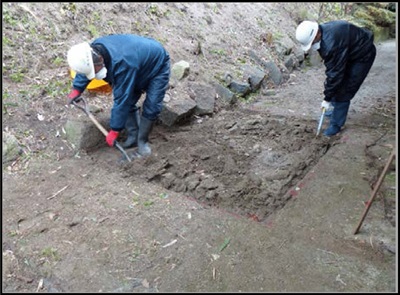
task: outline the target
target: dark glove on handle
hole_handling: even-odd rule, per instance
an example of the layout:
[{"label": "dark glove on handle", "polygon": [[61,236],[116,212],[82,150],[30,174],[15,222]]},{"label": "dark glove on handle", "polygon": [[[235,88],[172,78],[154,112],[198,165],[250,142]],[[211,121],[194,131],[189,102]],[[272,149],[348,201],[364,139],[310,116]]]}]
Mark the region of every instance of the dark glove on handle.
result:
[{"label": "dark glove on handle", "polygon": [[74,89],[69,93],[68,98],[68,104],[71,104],[73,102],[79,102],[80,100],[80,98],[81,92],[75,89]]}]

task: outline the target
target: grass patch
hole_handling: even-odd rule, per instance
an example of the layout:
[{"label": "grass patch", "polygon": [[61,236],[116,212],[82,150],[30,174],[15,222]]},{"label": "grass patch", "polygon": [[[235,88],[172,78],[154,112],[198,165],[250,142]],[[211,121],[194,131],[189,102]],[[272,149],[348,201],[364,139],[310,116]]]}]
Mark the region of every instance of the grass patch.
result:
[{"label": "grass patch", "polygon": [[60,258],[59,254],[58,254],[56,249],[52,247],[46,247],[41,251],[41,255],[47,258],[55,261],[59,261],[60,259]]},{"label": "grass patch", "polygon": [[210,53],[222,56],[226,56],[226,54],[225,50],[221,49],[214,49],[210,50]]}]

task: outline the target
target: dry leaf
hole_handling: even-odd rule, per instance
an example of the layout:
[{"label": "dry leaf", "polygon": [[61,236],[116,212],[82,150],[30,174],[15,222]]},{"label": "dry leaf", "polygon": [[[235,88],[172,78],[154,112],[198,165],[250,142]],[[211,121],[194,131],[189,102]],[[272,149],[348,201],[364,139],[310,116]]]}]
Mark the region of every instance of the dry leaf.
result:
[{"label": "dry leaf", "polygon": [[143,287],[148,288],[149,288],[149,281],[148,283],[147,279],[144,279],[142,282]]}]

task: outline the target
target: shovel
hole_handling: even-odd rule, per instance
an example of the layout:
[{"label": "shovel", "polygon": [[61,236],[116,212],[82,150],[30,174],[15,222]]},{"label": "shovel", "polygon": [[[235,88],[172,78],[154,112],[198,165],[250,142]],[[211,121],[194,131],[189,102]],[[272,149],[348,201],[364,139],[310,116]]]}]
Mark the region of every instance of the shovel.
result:
[{"label": "shovel", "polygon": [[[84,98],[81,97],[80,96],[79,101],[83,101],[83,106],[79,105],[77,102],[73,100],[72,103],[75,106],[83,111],[92,121],[96,126],[103,134],[103,135],[107,137],[108,133],[106,129],[101,125],[91,113]],[[131,162],[131,160],[127,153],[126,152],[119,143],[115,140],[114,142],[114,146],[124,155],[129,162]]]},{"label": "shovel", "polygon": [[325,112],[326,110],[323,106],[322,111],[322,113],[320,118],[317,130],[316,136],[318,136],[321,130],[322,124],[323,124],[323,120],[325,116]]}]

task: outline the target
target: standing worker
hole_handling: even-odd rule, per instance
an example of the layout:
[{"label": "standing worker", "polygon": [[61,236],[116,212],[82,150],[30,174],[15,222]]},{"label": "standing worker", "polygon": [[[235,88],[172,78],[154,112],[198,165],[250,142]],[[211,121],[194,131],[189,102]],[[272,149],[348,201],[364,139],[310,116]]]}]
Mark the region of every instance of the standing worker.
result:
[{"label": "standing worker", "polygon": [[[170,72],[170,58],[168,53],[159,42],[151,38],[128,34],[117,34],[100,37],[90,44],[85,42],[72,46],[68,52],[67,57],[70,68],[77,73],[73,81],[73,87],[68,96],[68,102],[79,101],[80,96],[92,79],[104,80],[112,86],[113,96],[113,106],[111,112],[110,125],[111,129],[106,137],[107,144],[112,147],[123,129],[126,128],[128,134],[127,139],[121,146],[125,148],[138,146],[138,153],[142,156],[151,155],[151,150],[148,140],[155,121],[162,111],[164,97],[169,84]],[[141,115],[137,104],[143,92],[147,93],[143,103]]]},{"label": "standing worker", "polygon": [[299,24],[296,30],[296,39],[301,44],[301,48],[307,53],[310,49],[317,50],[324,62],[326,69],[326,79],[324,83],[324,100],[322,101],[321,108],[329,109],[331,103],[334,108],[330,120],[329,128],[324,131],[324,135],[329,137],[338,133],[345,124],[351,100],[355,95],[369,72],[375,59],[376,53],[376,48],[374,44],[374,36],[372,32],[367,29],[359,27],[346,21],[339,20],[319,24],[313,21],[304,21]]}]

